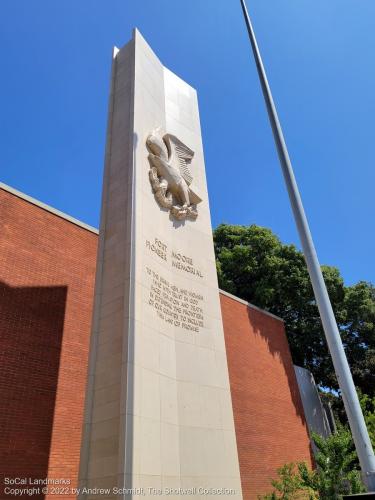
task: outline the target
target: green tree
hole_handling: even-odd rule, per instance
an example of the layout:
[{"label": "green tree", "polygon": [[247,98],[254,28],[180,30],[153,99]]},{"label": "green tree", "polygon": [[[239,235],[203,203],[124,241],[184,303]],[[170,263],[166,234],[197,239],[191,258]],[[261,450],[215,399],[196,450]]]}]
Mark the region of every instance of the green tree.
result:
[{"label": "green tree", "polygon": [[350,432],[346,427],[339,425],[336,433],[327,438],[322,437],[313,433],[312,438],[317,450],[315,457],[317,468],[313,470],[309,469],[305,462],[286,464],[278,470],[278,478],[270,481],[274,490],[267,495],[258,498],[264,500],[275,500],[279,499],[292,500],[312,499],[333,500],[341,500],[343,495],[359,493],[366,491],[361,481],[357,457]]},{"label": "green tree", "polygon": [[[285,325],[294,363],[312,371],[318,384],[333,389],[338,389],[336,378],[326,344],[319,316],[303,255],[295,246],[283,244],[271,230],[254,225],[248,226],[238,226],[222,224],[214,231],[214,238],[219,284],[221,288],[242,298],[283,318]],[[362,282],[346,288],[338,268],[322,265],[322,270],[352,370],[355,383],[364,393],[375,396],[375,288],[370,283]]]},{"label": "green tree", "polygon": [[302,484],[311,488],[319,493],[319,498],[332,500],[341,499],[343,494],[353,494],[365,491],[357,465],[358,461],[350,431],[346,427],[339,425],[337,432],[326,439],[313,432],[312,438],[318,450],[315,456],[317,467],[315,471],[310,471],[305,464],[299,464],[299,470]]},{"label": "green tree", "polygon": [[360,402],[371,441],[375,450],[375,396],[371,397],[365,394],[359,393]]},{"label": "green tree", "polygon": [[265,500],[275,500],[279,499],[288,500],[314,500],[318,498],[317,493],[310,486],[305,484],[299,470],[302,466],[303,470],[308,470],[306,464],[287,463],[277,470],[278,475],[278,479],[271,480],[271,483],[274,489],[272,493],[262,496],[258,496],[258,499]]},{"label": "green tree", "polygon": [[[371,441],[375,450],[375,396],[368,396],[367,394],[363,394],[361,390],[357,387],[357,392],[364,417]],[[335,416],[338,421],[342,423],[347,422],[344,406],[343,402],[341,397],[332,393],[320,392],[320,398],[329,402],[333,410]]]},{"label": "green tree", "polygon": [[345,289],[345,298],[344,302],[345,322],[342,326],[341,332],[344,343],[356,386],[364,393],[375,397],[375,288],[372,284],[362,281],[356,284]]}]

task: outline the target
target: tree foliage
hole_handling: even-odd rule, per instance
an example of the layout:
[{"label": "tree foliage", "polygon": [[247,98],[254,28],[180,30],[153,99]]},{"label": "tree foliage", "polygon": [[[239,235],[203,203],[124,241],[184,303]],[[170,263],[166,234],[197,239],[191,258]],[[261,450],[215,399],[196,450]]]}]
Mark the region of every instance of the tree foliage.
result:
[{"label": "tree foliage", "polygon": [[315,456],[317,467],[315,471],[309,471],[305,463],[300,467],[299,470],[303,485],[308,486],[319,493],[319,498],[324,499],[341,499],[343,495],[359,493],[365,491],[364,487],[362,483],[359,470],[357,468],[358,461],[351,434],[348,428],[339,425],[337,432],[326,439],[313,432],[312,438],[318,450]]},{"label": "tree foliage", "polygon": [[[219,286],[224,290],[282,317],[284,321],[294,363],[312,371],[318,384],[333,389],[337,389],[337,382],[324,337],[320,319],[303,255],[294,245],[283,244],[271,230],[254,225],[248,226],[237,226],[222,224],[214,232],[214,238]],[[322,270],[356,384],[363,392],[371,397],[375,396],[375,289],[372,284],[362,281],[352,286],[345,286],[338,268],[322,265]]]},{"label": "tree foliage", "polygon": [[357,457],[349,429],[339,425],[337,433],[325,438],[313,433],[312,438],[318,450],[315,458],[317,466],[315,470],[310,470],[305,462],[286,464],[278,470],[278,478],[271,481],[274,490],[269,494],[259,498],[263,500],[274,500],[278,499],[293,500],[308,499],[341,500],[343,495],[361,493],[364,489],[357,466]]},{"label": "tree foliage", "polygon": [[[361,390],[357,387],[357,392],[367,428],[373,448],[375,449],[375,396],[370,396],[366,394],[363,394]],[[320,398],[329,402],[332,408],[337,420],[342,423],[347,421],[345,413],[344,405],[341,397],[332,393],[320,392]]]},{"label": "tree foliage", "polygon": [[367,395],[360,392],[359,394],[360,402],[364,416],[367,428],[373,448],[375,449],[375,396],[371,397]]},{"label": "tree foliage", "polygon": [[278,479],[271,480],[271,483],[274,489],[272,493],[262,496],[257,497],[261,500],[275,500],[279,499],[288,500],[314,500],[319,498],[316,491],[309,486],[306,486],[300,472],[301,469],[306,470],[309,472],[305,463],[301,463],[297,464],[293,463],[288,463],[277,470],[278,475]]}]

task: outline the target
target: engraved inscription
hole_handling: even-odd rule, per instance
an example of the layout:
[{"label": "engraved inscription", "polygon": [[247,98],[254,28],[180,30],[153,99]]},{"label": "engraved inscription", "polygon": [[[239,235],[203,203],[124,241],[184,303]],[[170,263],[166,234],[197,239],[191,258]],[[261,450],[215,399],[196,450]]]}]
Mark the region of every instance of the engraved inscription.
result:
[{"label": "engraved inscription", "polygon": [[202,295],[186,288],[182,288],[172,284],[147,266],[146,271],[151,280],[151,283],[148,303],[155,311],[159,318],[163,320],[167,323],[176,327],[180,327],[185,330],[199,333],[200,329],[204,327],[203,305],[204,299]]},{"label": "engraved inscription", "polygon": [[166,261],[167,261],[167,253],[166,255],[167,248],[166,244],[162,243],[161,241],[156,238],[155,237],[154,242],[150,242],[149,240],[146,240],[146,248],[153,252],[157,255],[162,259]]},{"label": "engraved inscription", "polygon": [[203,278],[203,274],[200,269],[195,266],[192,258],[174,250],[168,251],[167,244],[163,242],[157,238],[154,238],[154,241],[150,240],[145,240],[146,247],[149,251],[153,253],[163,260],[167,262],[170,260],[173,267],[183,271],[194,275],[200,278]]}]

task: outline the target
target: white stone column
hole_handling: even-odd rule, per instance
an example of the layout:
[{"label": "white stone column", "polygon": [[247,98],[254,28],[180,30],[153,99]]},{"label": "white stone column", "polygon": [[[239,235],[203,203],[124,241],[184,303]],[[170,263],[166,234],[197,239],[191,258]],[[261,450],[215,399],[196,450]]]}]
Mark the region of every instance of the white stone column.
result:
[{"label": "white stone column", "polygon": [[[111,489],[105,498],[215,498],[213,489],[233,489],[220,497],[238,499],[242,497],[232,408],[214,254],[196,91],[162,65],[136,29],[132,41],[114,54],[112,76],[94,312],[80,469],[79,487]],[[146,143],[148,136],[157,128],[176,137],[195,153],[190,166],[193,182],[202,200],[197,206],[198,218],[177,219],[168,208],[162,208],[156,199],[149,178],[150,165]],[[144,495],[121,491],[117,494],[113,488],[143,488]],[[103,498],[98,495],[82,494],[80,498]]]}]

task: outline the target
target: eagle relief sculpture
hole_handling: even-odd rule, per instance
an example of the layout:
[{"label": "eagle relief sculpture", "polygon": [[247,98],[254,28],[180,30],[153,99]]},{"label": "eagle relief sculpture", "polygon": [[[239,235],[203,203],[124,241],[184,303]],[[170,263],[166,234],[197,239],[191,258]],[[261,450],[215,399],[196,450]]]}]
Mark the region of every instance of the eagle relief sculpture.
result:
[{"label": "eagle relief sculpture", "polygon": [[179,221],[188,218],[195,220],[198,214],[196,205],[202,201],[192,183],[193,178],[189,167],[195,153],[183,143],[175,136],[171,134],[163,134],[157,129],[149,135],[146,142],[149,152],[149,160],[151,167],[149,171],[149,176],[154,195],[159,205],[170,210],[171,214],[175,216]]}]

